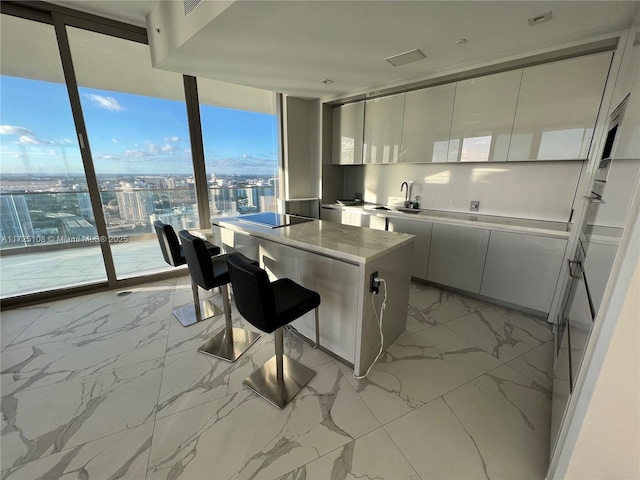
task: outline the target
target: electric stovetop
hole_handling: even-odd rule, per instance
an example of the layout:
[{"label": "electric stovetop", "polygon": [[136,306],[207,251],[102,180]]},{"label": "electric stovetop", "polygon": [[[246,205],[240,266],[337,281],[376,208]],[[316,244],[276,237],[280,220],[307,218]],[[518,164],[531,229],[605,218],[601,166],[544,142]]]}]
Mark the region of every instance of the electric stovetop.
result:
[{"label": "electric stovetop", "polygon": [[273,229],[296,224],[312,221],[312,219],[288,214],[280,214],[273,212],[265,212],[254,214],[242,215],[236,218],[239,222],[243,222]]}]

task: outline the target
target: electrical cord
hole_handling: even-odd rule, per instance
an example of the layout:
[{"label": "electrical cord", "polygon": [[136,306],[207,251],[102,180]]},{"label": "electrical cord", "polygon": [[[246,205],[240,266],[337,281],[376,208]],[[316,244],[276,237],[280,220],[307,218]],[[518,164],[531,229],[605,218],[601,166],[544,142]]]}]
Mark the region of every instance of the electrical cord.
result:
[{"label": "electrical cord", "polygon": [[384,336],[382,327],[383,323],[383,317],[386,306],[387,296],[387,287],[386,282],[383,278],[377,277],[373,280],[380,282],[384,285],[384,299],[381,306],[380,315],[379,319],[376,309],[374,300],[375,292],[371,292],[371,299],[374,312],[377,321],[379,326],[380,338],[380,349],[376,357],[369,367],[364,375],[360,376],[354,375],[355,378],[359,380],[365,378],[370,372],[373,366],[378,360],[382,353],[384,344]]}]

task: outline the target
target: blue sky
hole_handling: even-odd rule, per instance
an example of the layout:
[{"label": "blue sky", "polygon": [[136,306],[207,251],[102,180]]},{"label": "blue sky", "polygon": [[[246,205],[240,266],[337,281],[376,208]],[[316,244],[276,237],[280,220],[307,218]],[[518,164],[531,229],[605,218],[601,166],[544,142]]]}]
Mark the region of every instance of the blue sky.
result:
[{"label": "blue sky", "polygon": [[[181,102],[85,88],[80,88],[80,95],[95,167],[97,174],[192,174],[191,154],[185,105]],[[0,173],[78,174],[83,171],[65,85],[3,76],[0,81]],[[250,173],[262,175],[273,175],[277,168],[276,118],[272,115],[216,107],[204,106],[201,111],[207,174]]]}]

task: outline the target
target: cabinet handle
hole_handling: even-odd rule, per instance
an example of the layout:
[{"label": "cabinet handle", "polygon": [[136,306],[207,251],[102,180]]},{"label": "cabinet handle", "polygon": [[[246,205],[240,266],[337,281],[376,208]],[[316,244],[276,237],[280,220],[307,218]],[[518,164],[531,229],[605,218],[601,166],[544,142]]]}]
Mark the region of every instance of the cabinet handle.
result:
[{"label": "cabinet handle", "polygon": [[605,204],[606,203],[601,197],[595,196],[585,196],[583,197],[591,203]]},{"label": "cabinet handle", "polygon": [[[582,262],[578,260],[568,260],[569,266],[569,274],[571,278],[580,280],[582,277]],[[577,272],[574,272],[574,270],[572,267],[575,265],[577,269]]]}]

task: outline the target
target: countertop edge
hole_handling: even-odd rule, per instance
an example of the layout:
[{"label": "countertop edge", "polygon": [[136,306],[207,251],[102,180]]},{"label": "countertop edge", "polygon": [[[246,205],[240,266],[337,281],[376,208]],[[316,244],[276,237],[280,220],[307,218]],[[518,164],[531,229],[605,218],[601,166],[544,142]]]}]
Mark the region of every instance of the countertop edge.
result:
[{"label": "countertop edge", "polygon": [[[397,249],[414,240],[414,235],[403,233],[396,233],[404,238],[394,245],[387,247],[381,251],[373,253],[365,257],[321,246],[315,245],[299,240],[272,234],[272,230],[261,227],[239,223],[234,217],[225,218],[215,217],[211,219],[212,227],[217,226],[221,228],[229,227],[232,230],[283,245],[301,249],[308,252],[318,254],[356,265],[364,265],[373,261]],[[339,224],[345,228],[364,228]],[[322,220],[314,220],[322,224]],[[286,229],[292,227],[281,227]]]},{"label": "countertop edge", "polygon": [[[570,231],[563,231],[551,228],[540,228],[514,224],[503,224],[480,220],[468,220],[431,215],[425,211],[418,214],[410,214],[392,210],[376,210],[373,205],[346,206],[337,204],[322,204],[320,207],[338,210],[357,211],[380,217],[384,216],[436,223],[451,224],[459,225],[474,228],[482,228],[494,230],[543,236],[564,239],[568,239],[570,235]],[[452,212],[453,215],[462,215],[475,216],[471,214]],[[560,222],[548,221],[549,224],[559,224]],[[546,222],[540,219],[539,222]],[[529,220],[523,219],[523,221],[531,221]],[[512,217],[503,217],[506,218],[514,218]]]}]

